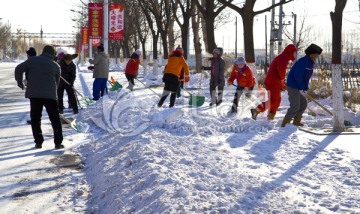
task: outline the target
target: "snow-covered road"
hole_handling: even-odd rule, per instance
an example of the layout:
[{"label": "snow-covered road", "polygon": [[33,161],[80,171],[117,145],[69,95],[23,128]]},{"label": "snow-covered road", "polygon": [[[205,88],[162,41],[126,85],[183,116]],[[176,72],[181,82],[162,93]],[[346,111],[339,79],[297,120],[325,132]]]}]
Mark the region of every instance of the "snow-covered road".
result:
[{"label": "snow-covered road", "polygon": [[54,146],[51,126],[45,110],[43,111],[42,125],[45,141],[43,145],[43,149],[35,149],[31,128],[25,121],[30,119],[29,112],[29,100],[24,98],[24,92],[18,87],[14,78],[14,69],[17,64],[4,63],[0,65],[0,82],[1,86],[0,91],[0,214],[6,214],[19,213],[23,214],[28,213],[73,213],[82,212],[86,207],[87,191],[81,168],[79,170],[80,157],[72,152],[71,149],[77,143],[71,141],[72,138],[77,139],[84,137],[68,129],[64,129],[64,133],[65,137],[64,144],[69,147],[65,150],[53,150]]}]

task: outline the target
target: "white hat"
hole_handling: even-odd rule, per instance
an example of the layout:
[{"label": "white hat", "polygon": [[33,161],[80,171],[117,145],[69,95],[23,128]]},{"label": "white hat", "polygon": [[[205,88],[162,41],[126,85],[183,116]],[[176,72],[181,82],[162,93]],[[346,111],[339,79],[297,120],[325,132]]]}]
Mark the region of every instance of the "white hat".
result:
[{"label": "white hat", "polygon": [[246,64],[246,61],[244,57],[239,57],[238,59],[237,57],[236,64]]},{"label": "white hat", "polygon": [[138,55],[139,57],[141,54],[141,50],[139,49],[137,49],[134,53]]}]

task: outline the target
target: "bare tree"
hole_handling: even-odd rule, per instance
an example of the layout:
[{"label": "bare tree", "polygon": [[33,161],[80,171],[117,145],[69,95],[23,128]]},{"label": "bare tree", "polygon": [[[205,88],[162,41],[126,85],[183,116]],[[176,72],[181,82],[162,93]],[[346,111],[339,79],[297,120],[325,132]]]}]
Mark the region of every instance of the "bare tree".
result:
[{"label": "bare tree", "polygon": [[140,6],[145,16],[148,23],[149,28],[152,35],[153,43],[152,41],[153,55],[153,74],[157,76],[158,74],[158,55],[157,44],[160,32],[159,33],[159,28],[156,28],[156,25],[154,25],[154,21],[153,20],[155,19],[153,14],[148,12],[148,7],[149,9],[150,5],[149,1],[145,0],[138,0]]},{"label": "bare tree", "polygon": [[[188,50],[188,38],[190,22],[190,19],[193,13],[192,8],[194,6],[192,3],[193,0],[171,0],[171,4],[174,12],[174,17],[181,30],[182,48],[183,46],[184,52],[184,56],[186,60],[188,58],[187,54]],[[180,11],[180,15],[178,17],[177,13],[179,7]],[[181,17],[182,23],[181,22],[179,18]]]},{"label": "bare tree", "polygon": [[199,11],[201,12],[203,20],[205,25],[201,26],[203,27],[204,41],[206,48],[206,52],[211,53],[217,46],[215,40],[215,34],[214,36],[215,28],[215,20],[218,15],[227,7],[224,5],[219,4],[218,1],[210,0],[202,0],[202,3],[199,2],[199,0],[194,0],[195,4],[196,4]]},{"label": "bare tree", "polygon": [[314,25],[307,25],[306,22],[307,15],[305,14],[301,19],[296,32],[296,35],[294,35],[294,31],[288,29],[287,25],[284,26],[283,31],[284,34],[286,38],[292,41],[294,41],[294,36],[296,36],[296,44],[294,44],[299,50],[305,48],[307,44],[308,44],[311,42],[311,38],[312,38],[310,35],[314,27],[312,26]]},{"label": "bare tree", "polygon": [[[200,36],[199,31],[200,33],[200,28],[201,16],[199,16],[198,9],[196,7],[192,7],[193,9],[192,23],[192,27],[194,36],[193,39],[195,52],[196,66],[196,72],[200,72],[201,70],[202,63],[201,46]],[[195,3],[196,2],[192,1],[192,4],[195,5]],[[196,15],[197,13],[198,15]]]},{"label": "bare tree", "polygon": [[330,12],[330,16],[332,23],[332,80],[333,102],[334,115],[333,118],[333,132],[342,132],[345,130],[344,123],[344,113],[342,82],[341,74],[342,74],[341,58],[342,52],[342,36],[341,31],[342,33],[342,27],[343,11],[346,5],[347,0],[335,0],[336,3],[334,12]]},{"label": "bare tree", "polygon": [[[160,34],[162,41],[164,58],[167,59],[169,51],[168,48],[168,44],[167,40],[169,24],[171,15],[171,9],[170,0],[159,0],[161,1],[155,0],[147,0],[147,11],[143,13],[145,13],[149,11],[153,14],[155,22],[156,22],[156,26]],[[139,0],[143,2],[145,1],[143,0]]]},{"label": "bare tree", "polygon": [[1,23],[3,22],[0,22],[0,49],[5,49],[6,47],[6,43],[9,39],[10,37],[11,39],[11,25],[5,25]]},{"label": "bare tree", "polygon": [[255,63],[254,43],[253,34],[253,28],[254,18],[255,16],[268,11],[280,5],[288,3],[294,0],[282,0],[279,2],[275,4],[261,10],[255,11],[254,12],[254,8],[256,1],[257,0],[245,0],[245,3],[240,4],[240,6],[236,5],[233,0],[218,0],[218,1],[232,9],[236,11],[242,18],[243,22],[244,36],[245,56],[246,60],[250,63]]}]

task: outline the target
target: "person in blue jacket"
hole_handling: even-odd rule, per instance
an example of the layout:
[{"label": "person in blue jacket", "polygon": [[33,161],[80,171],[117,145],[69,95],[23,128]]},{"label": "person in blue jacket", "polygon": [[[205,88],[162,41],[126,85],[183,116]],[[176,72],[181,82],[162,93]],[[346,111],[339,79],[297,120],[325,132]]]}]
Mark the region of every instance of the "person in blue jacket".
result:
[{"label": "person in blue jacket", "polygon": [[298,60],[293,66],[290,71],[287,78],[287,85],[286,83],[289,98],[290,106],[282,122],[281,127],[283,127],[293,119],[293,125],[298,126],[303,126],[302,122],[301,124],[302,115],[306,109],[307,105],[306,93],[309,88],[309,81],[313,73],[313,69],[315,61],[323,51],[318,45],[312,44],[306,48],[305,53],[306,55]]}]

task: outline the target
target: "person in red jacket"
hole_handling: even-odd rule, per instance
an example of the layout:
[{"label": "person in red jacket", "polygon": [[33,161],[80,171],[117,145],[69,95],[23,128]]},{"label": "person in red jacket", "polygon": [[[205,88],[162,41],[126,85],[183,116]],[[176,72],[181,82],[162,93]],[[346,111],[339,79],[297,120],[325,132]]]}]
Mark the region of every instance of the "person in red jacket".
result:
[{"label": "person in red jacket", "polygon": [[132,91],[135,84],[134,80],[137,76],[140,63],[140,59],[141,51],[138,49],[132,54],[126,66],[125,73],[127,79],[129,83],[128,87],[126,88]]},{"label": "person in red jacket", "polygon": [[[246,65],[246,62],[244,57],[239,57],[236,61],[235,65],[234,65],[229,79],[228,80],[228,85],[232,85],[235,79],[236,79],[237,83],[237,88],[234,96],[233,105],[231,109],[230,113],[237,113],[237,110],[239,99],[243,93],[243,91],[246,87],[250,92],[252,90],[255,83],[254,78],[252,71],[250,67]],[[246,95],[247,97],[251,94],[247,93]]]},{"label": "person in red jacket", "polygon": [[271,63],[264,82],[265,87],[268,92],[269,96],[268,100],[259,105],[258,105],[256,109],[251,109],[252,117],[255,121],[258,114],[268,109],[269,111],[268,116],[268,120],[273,120],[276,114],[276,112],[281,102],[281,91],[286,90],[286,84],[285,80],[286,72],[290,60],[293,61],[295,60],[295,53],[297,50],[296,45],[290,44],[277,56],[274,59]]}]

